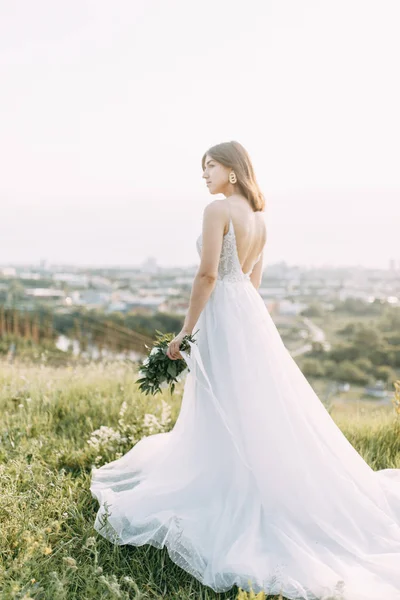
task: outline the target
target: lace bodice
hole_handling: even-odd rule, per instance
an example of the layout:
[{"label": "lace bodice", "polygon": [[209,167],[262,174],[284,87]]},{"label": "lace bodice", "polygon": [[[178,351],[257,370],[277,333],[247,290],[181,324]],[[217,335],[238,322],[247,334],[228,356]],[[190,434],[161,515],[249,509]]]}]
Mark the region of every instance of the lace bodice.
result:
[{"label": "lace bodice", "polygon": [[[232,220],[230,217],[228,232],[224,235],[218,268],[218,280],[222,280],[226,282],[232,282],[245,281],[250,279],[251,272],[261,256],[262,252],[257,257],[251,269],[247,273],[243,273],[240,263],[237,251],[237,247],[235,233]],[[197,238],[196,245],[200,257],[201,257],[202,241],[202,234]]]}]

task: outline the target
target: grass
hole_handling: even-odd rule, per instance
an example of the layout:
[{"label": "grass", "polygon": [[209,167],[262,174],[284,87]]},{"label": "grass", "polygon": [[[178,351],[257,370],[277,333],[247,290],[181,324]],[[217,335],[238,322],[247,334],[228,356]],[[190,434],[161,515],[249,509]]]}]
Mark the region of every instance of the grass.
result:
[{"label": "grass", "polygon": [[[265,595],[252,596],[234,587],[229,592],[219,594],[202,585],[170,560],[166,548],[160,550],[149,545],[140,547],[114,546],[94,531],[93,524],[98,505],[89,492],[91,466],[103,464],[125,453],[141,436],[171,429],[179,413],[183,384],[179,383],[172,398],[167,391],[155,397],[139,393],[135,384],[136,373],[129,363],[91,364],[60,368],[3,361],[0,365],[0,404],[2,417],[0,428],[0,534],[2,542],[0,569],[0,594],[3,599],[69,600],[122,598],[126,599],[209,600],[222,599],[237,600],[264,599]],[[331,413],[351,442],[373,468],[400,467],[400,419],[391,406],[374,407],[372,402],[362,405],[336,404]]]}]

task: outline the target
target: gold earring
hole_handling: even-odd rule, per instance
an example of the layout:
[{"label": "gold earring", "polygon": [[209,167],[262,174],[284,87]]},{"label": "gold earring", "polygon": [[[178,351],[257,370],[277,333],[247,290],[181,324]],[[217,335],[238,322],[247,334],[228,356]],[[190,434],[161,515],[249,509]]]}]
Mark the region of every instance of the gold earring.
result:
[{"label": "gold earring", "polygon": [[235,173],[232,170],[229,175],[229,181],[231,184],[235,184],[237,182],[237,178]]}]

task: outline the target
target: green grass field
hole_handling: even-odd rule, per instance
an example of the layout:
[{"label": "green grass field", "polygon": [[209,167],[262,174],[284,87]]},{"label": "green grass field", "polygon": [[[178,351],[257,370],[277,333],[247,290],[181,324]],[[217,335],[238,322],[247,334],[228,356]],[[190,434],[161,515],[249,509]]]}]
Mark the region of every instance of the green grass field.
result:
[{"label": "green grass field", "polygon": [[[184,382],[179,383],[172,398],[168,392],[153,398],[138,392],[134,382],[137,376],[130,363],[91,364],[83,366],[56,368],[45,365],[9,364],[4,360],[0,365],[1,442],[0,447],[0,479],[1,483],[0,532],[1,541],[0,590],[2,599],[42,599],[57,600],[118,598],[127,599],[207,600],[212,599],[248,600],[256,597],[234,588],[226,593],[218,594],[202,585],[170,560],[166,548],[114,546],[97,534],[92,527],[98,504],[89,493],[91,466],[104,464],[123,454],[143,436],[171,429],[179,412]],[[400,417],[391,405],[378,407],[372,402],[334,405],[331,414],[351,442],[374,469],[393,467],[400,468]]]}]

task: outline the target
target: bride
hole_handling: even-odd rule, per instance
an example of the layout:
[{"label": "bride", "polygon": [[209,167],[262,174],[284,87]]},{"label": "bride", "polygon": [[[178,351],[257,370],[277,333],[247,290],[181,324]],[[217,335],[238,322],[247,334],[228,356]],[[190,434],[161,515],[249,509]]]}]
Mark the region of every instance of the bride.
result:
[{"label": "bride", "polygon": [[[400,469],[373,471],[339,430],[286,348],[257,289],[261,281],[266,230],[264,219],[264,198],[258,186],[248,152],[234,140],[211,147],[202,158],[203,175],[211,194],[222,193],[226,198],[212,201],[204,210],[202,233],[196,242],[201,263],[193,283],[190,304],[182,330],[169,345],[168,354],[172,361],[183,356],[188,366],[179,418],[171,431],[145,437],[121,458],[92,471],[91,494],[100,501],[94,528],[115,544],[166,546],[171,560],[218,593],[234,586],[300,600],[400,600]],[[183,336],[198,330],[195,343],[190,343],[190,354],[178,349]]]}]

